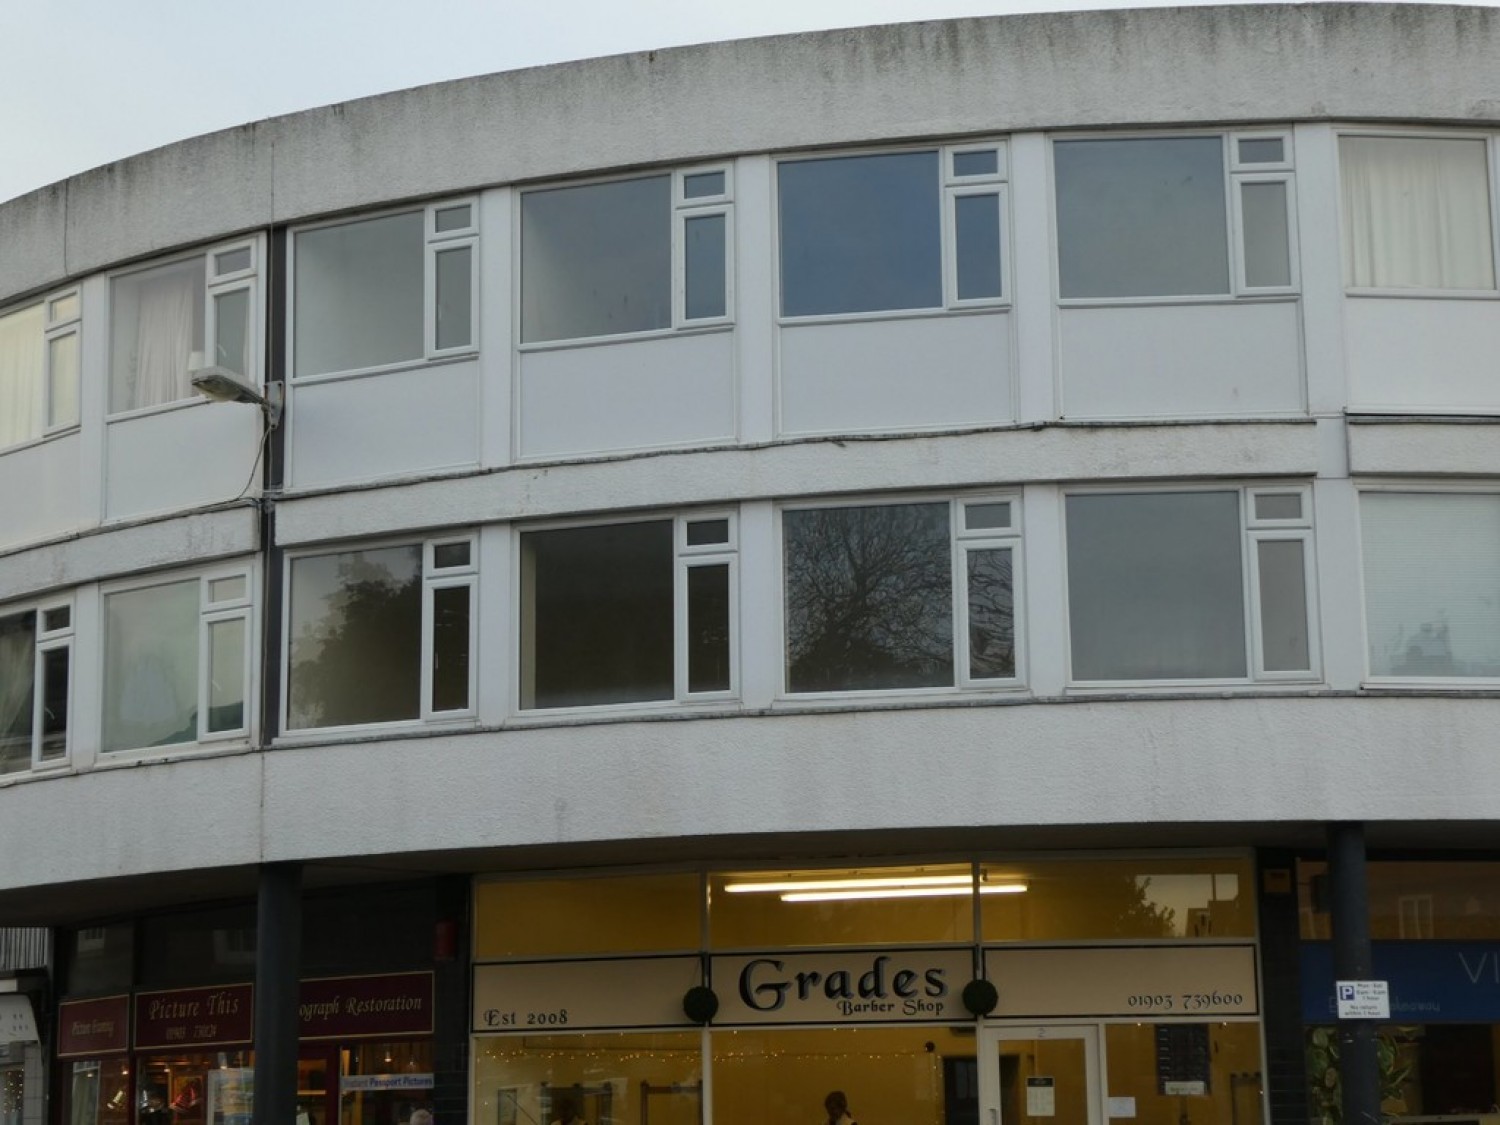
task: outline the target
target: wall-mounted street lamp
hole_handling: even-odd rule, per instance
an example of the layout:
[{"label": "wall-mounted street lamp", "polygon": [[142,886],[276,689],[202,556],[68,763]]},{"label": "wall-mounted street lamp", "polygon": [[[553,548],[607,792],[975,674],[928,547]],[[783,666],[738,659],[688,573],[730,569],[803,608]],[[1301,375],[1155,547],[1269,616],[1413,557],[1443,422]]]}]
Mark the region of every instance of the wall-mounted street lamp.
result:
[{"label": "wall-mounted street lamp", "polygon": [[241,379],[235,372],[220,366],[211,366],[190,372],[190,381],[194,390],[211,401],[255,404],[261,407],[269,428],[275,428],[279,423],[284,401],[284,385],[278,381],[267,384],[265,395]]}]

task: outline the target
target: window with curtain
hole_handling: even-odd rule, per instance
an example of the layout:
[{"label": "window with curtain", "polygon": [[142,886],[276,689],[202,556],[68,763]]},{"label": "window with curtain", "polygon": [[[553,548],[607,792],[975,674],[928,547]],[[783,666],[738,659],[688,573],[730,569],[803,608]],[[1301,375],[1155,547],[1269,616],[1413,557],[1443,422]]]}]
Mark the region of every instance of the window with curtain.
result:
[{"label": "window with curtain", "polygon": [[1495,288],[1487,143],[1483,138],[1344,136],[1340,138],[1345,284],[1351,287],[1482,290]]},{"label": "window with curtain", "polygon": [[204,366],[204,314],[206,278],[205,259],[201,256],[114,278],[111,290],[111,412],[121,412],[192,397],[190,373]]},{"label": "window with curtain", "polygon": [[39,437],[45,361],[44,305],[39,304],[0,316],[0,449]]}]

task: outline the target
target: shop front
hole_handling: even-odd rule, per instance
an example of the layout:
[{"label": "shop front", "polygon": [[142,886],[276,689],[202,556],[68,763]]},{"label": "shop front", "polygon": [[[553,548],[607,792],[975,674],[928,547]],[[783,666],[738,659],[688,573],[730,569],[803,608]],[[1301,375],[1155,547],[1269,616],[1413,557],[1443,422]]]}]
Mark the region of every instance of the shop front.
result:
[{"label": "shop front", "polygon": [[1155,1125],[1253,1125],[1264,1120],[1259,982],[1251,863],[1246,856],[1156,856],[1136,858],[984,860],[828,869],[644,874],[477,882],[475,896],[472,1120],[490,1125],[682,1125],[820,1121],[829,1095],[841,1092],[856,1120],[957,1125],[1104,1125],[1112,1119]]}]

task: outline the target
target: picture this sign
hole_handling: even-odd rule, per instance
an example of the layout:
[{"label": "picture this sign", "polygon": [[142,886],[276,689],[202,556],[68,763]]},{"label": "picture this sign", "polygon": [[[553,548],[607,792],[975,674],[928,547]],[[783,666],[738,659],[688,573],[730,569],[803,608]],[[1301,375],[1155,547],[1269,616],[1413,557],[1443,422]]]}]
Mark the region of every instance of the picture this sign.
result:
[{"label": "picture this sign", "polygon": [[86,1058],[123,1052],[129,1049],[129,995],[120,995],[94,999],[62,1002],[58,1007],[57,1056],[61,1058]]},{"label": "picture this sign", "polygon": [[253,1037],[253,988],[250,984],[137,993],[135,998],[134,1041],[137,1050],[249,1044]]},{"label": "picture this sign", "polygon": [[992,1017],[1095,1017],[1134,1016],[1150,1020],[1257,1014],[1258,992],[1254,948],[1247,944],[1214,946],[990,949],[985,954],[987,978],[998,988],[999,1003]]},{"label": "picture this sign", "polygon": [[696,956],[608,959],[542,963],[528,962],[477,965],[474,970],[473,1032],[528,1033],[562,1030],[616,1030],[655,1027],[692,1026],[681,1005],[686,990],[701,982],[701,964]]},{"label": "picture this sign", "polygon": [[712,957],[712,983],[721,1003],[714,1025],[893,1023],[972,1019],[961,1003],[962,988],[973,976],[972,955],[968,949],[906,950],[885,949],[831,953],[739,955]]}]

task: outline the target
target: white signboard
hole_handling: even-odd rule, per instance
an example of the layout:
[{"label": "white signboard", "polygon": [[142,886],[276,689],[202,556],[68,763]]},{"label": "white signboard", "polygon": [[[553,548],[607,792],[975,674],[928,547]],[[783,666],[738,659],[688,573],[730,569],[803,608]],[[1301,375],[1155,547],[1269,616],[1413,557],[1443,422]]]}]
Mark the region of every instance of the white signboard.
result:
[{"label": "white signboard", "polygon": [[1132,1096],[1109,1096],[1107,1108],[1108,1116],[1112,1118],[1136,1118],[1136,1099]]},{"label": "white signboard", "polygon": [[973,975],[972,955],[967,949],[912,950],[890,949],[828,953],[721,956],[711,958],[712,985],[721,1002],[714,1025],[887,1023],[973,1019],[961,1003],[961,992]]},{"label": "white signboard", "polygon": [[1200,1080],[1184,1080],[1163,1082],[1162,1093],[1167,1096],[1207,1096],[1206,1082]]},{"label": "white signboard", "polygon": [[518,1032],[535,1034],[544,1031],[693,1026],[681,1007],[686,990],[701,982],[701,963],[696,956],[610,959],[539,963],[483,964],[475,966],[472,1029],[476,1032]]},{"label": "white signboard", "polygon": [[1387,980],[1371,981],[1336,981],[1337,1015],[1339,1019],[1367,1019],[1390,1020],[1389,986]]},{"label": "white signboard", "polygon": [[985,954],[986,978],[997,987],[999,1001],[994,1018],[1081,1017],[1202,1018],[1223,1015],[1255,1015],[1259,1007],[1254,947],[1249,945],[1188,946],[988,949]]},{"label": "white signboard", "polygon": [[0,1045],[15,1042],[38,1042],[38,1034],[29,997],[21,995],[0,995]]},{"label": "white signboard", "polygon": [[1055,1079],[1050,1076],[1036,1076],[1026,1078],[1026,1091],[1027,1117],[1054,1117],[1056,1113],[1055,1088]]},{"label": "white signboard", "polygon": [[341,1093],[356,1092],[402,1090],[426,1090],[434,1088],[434,1075],[430,1073],[409,1073],[404,1074],[352,1075],[340,1076],[339,1084]]}]

